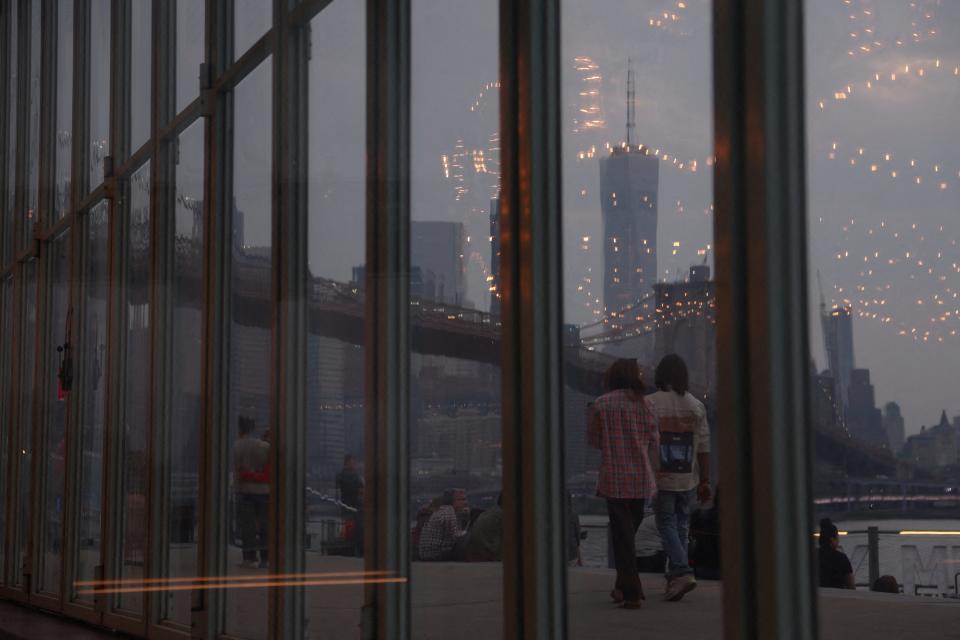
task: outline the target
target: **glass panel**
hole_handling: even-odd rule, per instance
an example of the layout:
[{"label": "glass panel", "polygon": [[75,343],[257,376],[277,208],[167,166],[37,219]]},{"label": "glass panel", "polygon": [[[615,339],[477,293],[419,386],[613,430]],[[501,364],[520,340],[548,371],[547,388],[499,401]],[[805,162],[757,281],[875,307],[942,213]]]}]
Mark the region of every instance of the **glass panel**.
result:
[{"label": "glass panel", "polygon": [[[149,427],[149,393],[151,377],[150,326],[150,164],[148,163],[132,175],[127,186],[124,227],[122,328],[121,371],[120,381],[122,396],[117,432],[120,456],[120,551],[119,578],[129,580],[143,577],[146,535],[147,436]],[[137,613],[142,612],[143,592],[120,593],[118,608]]]},{"label": "glass panel", "polygon": [[151,42],[152,2],[148,0],[133,0],[130,5],[130,23],[131,35],[129,84],[130,88],[129,116],[130,120],[130,144],[129,153],[136,151],[150,136],[151,102]]},{"label": "glass panel", "polygon": [[[0,388],[3,392],[0,396],[0,488],[0,495],[8,495],[9,491],[8,478],[10,421],[11,417],[11,394],[8,392],[12,381],[10,367],[6,365],[0,368]],[[12,353],[13,309],[13,277],[6,277],[0,287],[0,345],[0,361],[7,363],[11,362]],[[7,532],[6,500],[3,500],[0,510],[0,549],[6,549]],[[0,582],[7,584],[6,563],[6,553],[0,553]]]},{"label": "glass panel", "polygon": [[261,0],[234,0],[234,60],[238,59],[272,27],[272,2]]},{"label": "glass panel", "polygon": [[57,66],[56,85],[56,130],[54,138],[55,152],[55,176],[53,200],[54,218],[59,220],[68,210],[70,205],[73,98],[73,25],[73,0],[64,0],[55,4],[57,11],[57,52],[56,62]]},{"label": "glass panel", "polygon": [[204,3],[193,0],[177,0],[176,9],[176,97],[175,108],[178,113],[199,95],[199,66],[204,61],[205,49],[205,24]]},{"label": "glass panel", "polygon": [[414,562],[412,574],[413,637],[450,636],[464,629],[464,615],[469,619],[472,633],[493,638],[504,634],[500,613],[502,570],[498,562],[460,562],[464,560],[493,561],[501,559],[502,517],[497,501],[502,486],[499,310],[492,270],[498,251],[490,220],[499,188],[498,2],[467,0],[439,3],[416,0],[412,3],[411,216],[411,261],[410,306],[413,338],[410,408],[410,508]]},{"label": "glass panel", "polygon": [[[960,404],[955,371],[960,345],[960,217],[960,138],[952,107],[957,97],[958,45],[952,36],[960,18],[953,3],[878,0],[841,5],[806,3],[808,269],[813,439],[815,443],[814,504],[815,520],[829,519],[818,540],[819,585],[889,591],[955,598],[957,565],[948,549],[960,550],[957,485]],[[868,529],[877,527],[878,572],[870,572]],[[822,611],[834,608],[838,592],[828,587],[820,590]],[[953,531],[920,536],[899,536],[903,530]],[[835,536],[831,524],[848,535]]]},{"label": "glass panel", "polygon": [[[569,519],[567,529],[571,637],[612,638],[621,634],[613,616],[601,619],[592,612],[612,596],[630,606],[646,591],[649,625],[670,625],[676,634],[721,637],[717,502],[708,497],[717,462],[711,442],[716,431],[715,285],[712,278],[713,176],[711,2],[618,3],[599,13],[594,4],[581,0],[564,0],[562,7],[564,338],[565,374],[564,415]],[[667,611],[676,604],[661,603],[665,593],[678,600],[698,581],[698,590],[683,599],[695,601],[696,619]]]},{"label": "glass panel", "polygon": [[[264,481],[270,458],[272,383],[274,379],[272,360],[272,283],[271,92],[272,70],[269,58],[238,85],[232,97],[231,131],[243,132],[233,142],[232,243],[230,254],[230,301],[228,436],[229,463],[226,467],[230,489],[225,501],[229,506],[225,530],[229,532],[224,572],[235,577],[268,573],[267,545],[270,485]],[[262,638],[267,636],[267,591],[261,588],[227,590],[224,629],[228,635],[246,638]]]},{"label": "glass panel", "polygon": [[110,33],[111,13],[111,0],[90,0],[90,36],[89,139],[89,191],[93,190],[103,181],[104,173],[103,159],[110,153],[110,135],[109,126],[110,104],[110,57],[111,37]]},{"label": "glass panel", "polygon": [[[305,412],[306,442],[305,539],[304,570],[310,573],[363,571],[363,538],[364,418],[364,358],[362,325],[364,308],[365,218],[365,112],[355,106],[365,104],[365,9],[363,4],[337,0],[312,20],[310,34],[312,42],[309,64],[308,127],[308,324],[306,368],[307,392]],[[341,587],[335,596],[331,586],[309,589],[306,596],[307,638],[327,638],[333,629],[345,636],[360,625],[363,593],[360,586]],[[350,309],[331,314],[332,308]],[[332,503],[337,497],[344,506]]]},{"label": "glass panel", "polygon": [[[181,134],[173,148],[175,155],[175,225],[173,229],[173,280],[169,282],[172,311],[170,372],[172,384],[167,424],[162,439],[168,457],[162,468],[166,490],[162,494],[166,501],[160,508],[165,515],[165,545],[162,550],[161,576],[172,578],[197,576],[197,538],[199,475],[203,433],[201,412],[203,332],[203,226],[204,124],[200,119]],[[163,596],[161,619],[190,626],[190,591],[171,591]]]},{"label": "glass panel", "polygon": [[41,14],[41,0],[34,0],[29,4],[30,18],[30,50],[29,55],[28,94],[29,104],[28,108],[26,160],[27,175],[25,211],[21,221],[20,250],[27,248],[33,236],[33,224],[37,221],[38,209],[40,92],[41,72],[41,40],[40,36]]},{"label": "glass panel", "polygon": [[31,503],[30,494],[30,474],[32,467],[33,438],[34,380],[37,319],[37,264],[35,258],[23,263],[21,284],[20,345],[19,389],[17,430],[19,449],[18,476],[15,497],[15,510],[17,531],[16,550],[13,556],[17,564],[10,568],[14,577],[13,583],[18,586],[23,584],[22,569],[27,558],[30,530]]},{"label": "glass panel", "polygon": [[55,594],[60,592],[61,551],[63,538],[66,437],[66,423],[68,411],[68,394],[72,380],[72,360],[69,349],[68,313],[70,284],[69,279],[69,230],[49,244],[48,265],[49,301],[47,335],[47,362],[45,374],[46,429],[44,434],[43,493],[42,533],[39,558],[40,568],[37,591]]},{"label": "glass panel", "polygon": [[[81,386],[80,406],[81,418],[78,438],[80,451],[76,524],[77,536],[75,543],[75,581],[90,581],[96,578],[96,566],[100,564],[103,467],[103,449],[105,405],[108,295],[109,227],[109,210],[106,201],[101,201],[83,218],[85,242],[82,271],[83,301],[83,330],[80,348]],[[94,596],[83,589],[76,589],[73,594],[76,599],[91,602]]]}]

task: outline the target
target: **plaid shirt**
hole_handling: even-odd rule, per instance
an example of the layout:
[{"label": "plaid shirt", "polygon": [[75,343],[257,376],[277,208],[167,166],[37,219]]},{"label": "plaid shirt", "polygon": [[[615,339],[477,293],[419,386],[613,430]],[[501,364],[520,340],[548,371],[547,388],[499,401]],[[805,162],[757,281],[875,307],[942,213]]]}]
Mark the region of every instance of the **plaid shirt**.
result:
[{"label": "plaid shirt", "polygon": [[659,445],[659,437],[656,420],[651,406],[645,398],[635,399],[631,391],[617,390],[599,397],[594,404],[588,432],[589,444],[600,449],[602,455],[596,494],[608,498],[631,499],[650,499],[656,492],[656,479],[650,457],[651,451],[656,452]]},{"label": "plaid shirt", "polygon": [[419,555],[422,560],[439,560],[454,547],[456,540],[466,533],[460,529],[454,508],[449,505],[443,505],[436,509],[422,530],[419,542]]}]

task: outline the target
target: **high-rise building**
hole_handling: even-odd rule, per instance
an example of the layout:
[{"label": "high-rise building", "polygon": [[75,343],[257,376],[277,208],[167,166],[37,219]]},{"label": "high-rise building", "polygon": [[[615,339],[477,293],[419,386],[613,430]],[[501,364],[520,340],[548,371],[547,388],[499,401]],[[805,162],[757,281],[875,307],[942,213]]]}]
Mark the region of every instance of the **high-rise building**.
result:
[{"label": "high-rise building", "polygon": [[499,232],[500,202],[499,198],[492,198],[490,202],[490,211],[489,215],[490,227],[491,256],[489,273],[486,279],[490,296],[490,303],[489,312],[493,315],[499,315],[500,297],[499,289],[500,283],[500,241]]},{"label": "high-rise building", "polygon": [[901,414],[901,410],[899,406],[896,402],[887,402],[884,408],[883,425],[891,450],[896,453],[902,450],[905,438],[904,420]]},{"label": "high-rise building", "polygon": [[716,391],[716,337],[715,333],[716,305],[715,283],[711,280],[708,266],[692,266],[690,270],[690,279],[686,282],[655,284],[656,291],[654,362],[658,362],[663,356],[673,353],[681,356],[687,364],[691,384],[708,392]]},{"label": "high-rise building", "polygon": [[[604,304],[606,314],[614,325],[621,325],[620,319],[626,309],[651,292],[657,276],[657,239],[659,159],[642,146],[625,145],[613,148],[609,156],[600,159],[600,190],[604,235]],[[648,301],[646,311],[652,311],[654,306],[652,301]],[[642,304],[636,311],[644,311]]]},{"label": "high-rise building", "polygon": [[847,426],[851,435],[880,446],[889,447],[888,439],[884,430],[882,414],[875,404],[874,386],[870,382],[870,374],[868,369],[852,369],[850,373],[850,383],[848,387]]},{"label": "high-rise building", "polygon": [[822,327],[829,368],[833,376],[835,387],[834,397],[843,411],[850,406],[849,389],[851,382],[851,373],[854,368],[854,352],[852,319],[850,307],[840,306],[828,311],[821,304],[821,317]]},{"label": "high-rise building", "polygon": [[433,280],[435,288],[433,301],[466,307],[465,257],[466,236],[463,223],[443,221],[412,221],[411,226],[411,266],[421,268],[424,280]]}]

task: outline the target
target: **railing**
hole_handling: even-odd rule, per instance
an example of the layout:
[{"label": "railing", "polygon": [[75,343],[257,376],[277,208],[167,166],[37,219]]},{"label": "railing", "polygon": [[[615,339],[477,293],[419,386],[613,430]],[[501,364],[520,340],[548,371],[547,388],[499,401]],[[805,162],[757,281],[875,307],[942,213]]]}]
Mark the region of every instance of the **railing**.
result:
[{"label": "railing", "polygon": [[[870,526],[864,529],[839,531],[840,536],[867,535],[867,564],[868,582],[855,583],[858,588],[870,588],[880,576],[880,536],[928,537],[949,537],[960,538],[960,531],[947,530],[891,529],[881,529],[876,526]],[[913,584],[912,594],[960,599],[960,571],[956,571],[953,576],[953,584],[944,586],[940,584],[902,580],[900,586],[902,592],[906,584]],[[614,569],[612,540],[609,531],[609,526],[605,524],[581,524],[582,530],[606,531],[607,566]],[[918,572],[922,574],[935,573],[938,569],[936,565]],[[960,563],[960,556],[952,559],[946,554],[944,561],[950,563]],[[925,564],[921,560],[921,568]],[[931,557],[936,558],[934,553]]]}]

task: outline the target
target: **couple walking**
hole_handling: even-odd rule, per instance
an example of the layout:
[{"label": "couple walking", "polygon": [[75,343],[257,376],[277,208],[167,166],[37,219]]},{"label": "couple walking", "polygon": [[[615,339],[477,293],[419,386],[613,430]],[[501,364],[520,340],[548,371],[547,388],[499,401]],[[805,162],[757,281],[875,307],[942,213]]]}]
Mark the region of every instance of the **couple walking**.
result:
[{"label": "couple walking", "polygon": [[680,356],[671,354],[664,357],[655,370],[657,392],[645,397],[637,360],[622,359],[615,362],[605,375],[606,393],[594,402],[588,433],[590,444],[602,451],[597,491],[607,502],[617,574],[616,585],[610,596],[625,608],[637,609],[644,598],[637,569],[634,537],[643,517],[645,502],[652,500],[656,523],[669,564],[665,574],[667,581],[664,599],[676,602],[697,585],[688,560],[688,535],[691,506],[694,500],[708,501],[712,495],[709,480],[709,432],[704,405],[688,392],[688,371]]}]

